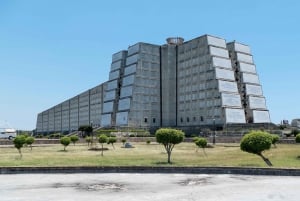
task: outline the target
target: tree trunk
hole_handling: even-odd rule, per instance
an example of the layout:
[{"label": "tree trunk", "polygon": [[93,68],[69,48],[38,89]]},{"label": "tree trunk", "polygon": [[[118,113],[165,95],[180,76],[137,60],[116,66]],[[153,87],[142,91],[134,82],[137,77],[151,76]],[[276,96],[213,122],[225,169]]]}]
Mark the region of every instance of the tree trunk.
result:
[{"label": "tree trunk", "polygon": [[21,149],[18,149],[20,156],[21,159],[22,157]]},{"label": "tree trunk", "polygon": [[268,158],[264,157],[261,153],[259,155],[269,167],[273,166],[271,162]]},{"label": "tree trunk", "polygon": [[102,145],[102,151],[101,156],[103,156],[103,142]]},{"label": "tree trunk", "polygon": [[171,151],[167,151],[168,157],[168,163],[171,164],[171,159],[170,161],[171,155]]}]

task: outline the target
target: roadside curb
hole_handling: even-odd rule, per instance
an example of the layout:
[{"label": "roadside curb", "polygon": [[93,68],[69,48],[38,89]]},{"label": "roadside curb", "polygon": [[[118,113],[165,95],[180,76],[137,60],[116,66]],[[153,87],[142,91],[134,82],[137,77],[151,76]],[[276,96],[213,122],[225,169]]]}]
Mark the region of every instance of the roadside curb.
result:
[{"label": "roadside curb", "polygon": [[269,168],[253,168],[231,167],[164,167],[133,166],[111,167],[106,166],[104,167],[92,167],[82,166],[80,167],[0,167],[0,174],[58,174],[65,173],[69,174],[76,173],[155,173],[159,173],[168,174],[166,173],[175,174],[229,174],[252,175],[278,176],[300,176],[300,169],[291,169]]}]

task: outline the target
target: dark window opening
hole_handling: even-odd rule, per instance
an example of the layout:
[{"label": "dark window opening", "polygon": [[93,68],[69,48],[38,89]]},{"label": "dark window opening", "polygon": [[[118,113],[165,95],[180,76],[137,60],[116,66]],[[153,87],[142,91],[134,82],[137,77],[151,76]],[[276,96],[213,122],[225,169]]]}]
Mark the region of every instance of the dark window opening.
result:
[{"label": "dark window opening", "polygon": [[152,120],[154,124],[156,121],[156,119],[154,118]]},{"label": "dark window opening", "polygon": [[204,120],[203,116],[201,116],[200,119],[201,122],[205,121]]},{"label": "dark window opening", "polygon": [[144,122],[147,123],[148,121],[148,119],[146,118],[144,118]]},{"label": "dark window opening", "polygon": [[187,117],[187,122],[189,122],[189,117]]},{"label": "dark window opening", "polygon": [[181,116],[180,121],[183,122],[183,118]]},{"label": "dark window opening", "polygon": [[196,117],[193,117],[193,121],[196,121]]}]

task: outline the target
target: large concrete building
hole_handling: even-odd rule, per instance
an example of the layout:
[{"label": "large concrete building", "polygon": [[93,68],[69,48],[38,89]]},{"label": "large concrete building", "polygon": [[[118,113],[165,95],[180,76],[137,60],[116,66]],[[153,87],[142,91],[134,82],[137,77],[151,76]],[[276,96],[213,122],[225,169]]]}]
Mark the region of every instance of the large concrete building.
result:
[{"label": "large concrete building", "polygon": [[38,114],[37,123],[37,132],[66,132],[77,130],[79,126],[91,124],[103,127],[139,127],[153,129],[161,127],[177,127],[185,129],[192,128],[208,127],[215,125],[222,127],[233,124],[260,123],[270,123],[270,118],[265,99],[249,46],[236,42],[227,43],[224,39],[208,35],[204,35],[186,42],[181,38],[167,38],[167,44],[161,45],[150,44],[141,42],[131,46],[126,50],[121,51],[112,55],[112,61],[108,81],[84,92],[49,109]]}]

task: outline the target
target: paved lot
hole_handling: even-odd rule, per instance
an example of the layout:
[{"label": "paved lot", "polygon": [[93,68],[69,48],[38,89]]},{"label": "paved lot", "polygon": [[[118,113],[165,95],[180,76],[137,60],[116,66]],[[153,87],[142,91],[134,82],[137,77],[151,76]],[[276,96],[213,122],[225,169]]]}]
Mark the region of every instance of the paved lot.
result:
[{"label": "paved lot", "polygon": [[159,201],[199,201],[203,200],[208,201],[232,201],[236,200],[251,201],[255,200],[264,201],[280,201],[284,200],[293,201],[299,200],[297,188],[300,184],[300,177],[280,177],[258,176],[222,175],[157,174],[112,174],[28,174],[6,175],[0,175],[0,201],[7,201],[87,201],[105,200],[114,201],[122,201],[126,200],[135,201]]}]

